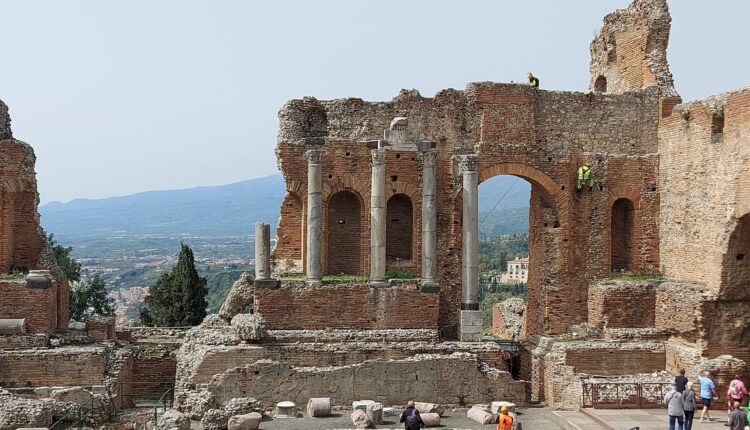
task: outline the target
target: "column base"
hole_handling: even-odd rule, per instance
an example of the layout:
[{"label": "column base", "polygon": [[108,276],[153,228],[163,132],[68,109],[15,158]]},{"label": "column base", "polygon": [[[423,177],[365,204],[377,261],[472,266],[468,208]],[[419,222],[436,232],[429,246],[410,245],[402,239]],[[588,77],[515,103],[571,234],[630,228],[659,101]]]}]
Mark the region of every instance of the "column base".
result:
[{"label": "column base", "polygon": [[482,318],[481,311],[475,310],[459,310],[459,341],[466,342],[480,342],[482,335]]},{"label": "column base", "polygon": [[275,289],[280,287],[280,280],[276,279],[269,278],[267,279],[256,279],[254,280],[254,284],[255,288]]},{"label": "column base", "polygon": [[372,280],[367,283],[371,287],[381,288],[390,286],[390,283],[386,280]]},{"label": "column base", "polygon": [[420,283],[419,287],[419,291],[423,293],[439,293],[440,289],[436,282],[433,280],[421,280]]},{"label": "column base", "polygon": [[322,286],[322,280],[311,279],[307,279],[306,281],[306,285],[310,287],[317,287]]},{"label": "column base", "polygon": [[479,303],[461,303],[460,308],[461,310],[465,310],[478,311],[479,309]]}]

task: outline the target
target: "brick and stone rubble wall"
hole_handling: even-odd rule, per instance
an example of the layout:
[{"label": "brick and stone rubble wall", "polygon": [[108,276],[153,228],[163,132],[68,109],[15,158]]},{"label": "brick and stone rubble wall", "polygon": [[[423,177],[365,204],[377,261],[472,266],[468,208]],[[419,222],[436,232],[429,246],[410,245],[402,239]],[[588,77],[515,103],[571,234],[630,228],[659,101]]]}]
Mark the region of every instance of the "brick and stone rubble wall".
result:
[{"label": "brick and stone rubble wall", "polygon": [[657,372],[665,368],[666,359],[664,347],[660,344],[650,344],[650,348],[644,347],[633,347],[629,348],[616,345],[605,347],[590,346],[578,348],[572,347],[566,350],[565,357],[565,364],[574,367],[576,373],[582,373],[598,375],[622,375]]},{"label": "brick and stone rubble wall", "polygon": [[635,0],[628,8],[618,10],[606,16],[601,29],[590,45],[591,59],[590,67],[591,77],[590,89],[599,92],[615,92],[619,93],[636,90],[651,86],[659,86],[666,95],[675,95],[673,80],[667,61],[667,49],[671,24],[671,18],[666,0]]},{"label": "brick and stone rubble wall", "polygon": [[[627,197],[636,209],[632,245],[632,270],[647,271],[658,267],[658,223],[659,193],[657,143],[660,97],[658,88],[623,94],[607,94],[588,97],[584,94],[535,90],[520,84],[474,83],[462,91],[446,89],[427,99],[415,91],[402,91],[393,101],[372,103],[356,99],[321,101],[310,97],[289,102],[281,109],[277,155],[287,186],[287,200],[283,203],[274,257],[279,268],[287,266],[286,261],[299,261],[304,237],[300,225],[305,216],[307,162],[304,151],[315,146],[323,149],[323,267],[328,268],[328,202],[339,191],[354,193],[361,205],[358,265],[361,274],[368,274],[370,233],[369,200],[371,158],[368,148],[359,141],[379,138],[395,116],[406,116],[421,140],[436,140],[438,268],[441,331],[444,337],[454,337],[461,293],[460,282],[461,216],[460,172],[453,156],[473,152],[479,155],[479,181],[501,174],[517,175],[532,183],[529,300],[527,328],[528,333],[563,333],[572,324],[586,321],[588,281],[610,274],[612,246],[619,246],[610,240],[611,209],[616,200]],[[421,224],[421,165],[417,153],[389,151],[386,162],[386,198],[402,193],[412,201],[414,233]],[[574,192],[577,167],[585,161],[591,161],[597,186],[578,194]],[[420,272],[421,235],[411,234],[414,272]]]},{"label": "brick and stone rubble wall", "polygon": [[259,399],[268,406],[282,400],[290,400],[298,404],[304,404],[311,397],[324,393],[331,398],[333,405],[350,405],[352,401],[365,398],[381,402],[386,405],[401,405],[410,399],[428,399],[432,402],[451,405],[485,403],[498,398],[506,399],[522,406],[526,404],[526,382],[513,380],[508,372],[503,372],[483,364],[473,354],[456,353],[449,355],[422,355],[403,360],[375,360],[349,366],[321,368],[295,368],[286,363],[260,361],[241,367],[230,369],[213,377],[207,387],[220,405],[234,397],[251,397]]},{"label": "brick and stone rubble wall", "polygon": [[262,315],[266,321],[268,329],[328,329],[340,328],[363,329],[393,329],[397,328],[438,329],[439,299],[437,294],[419,292],[415,281],[403,281],[387,287],[372,287],[365,284],[345,284],[325,285],[318,287],[308,287],[299,282],[282,282],[281,288],[275,289],[256,288],[254,294],[254,311]]},{"label": "brick and stone rubble wall", "polygon": [[149,357],[147,358],[137,357],[133,360],[130,393],[131,396],[136,397],[146,395],[161,395],[174,385],[176,372],[176,359],[173,357]]},{"label": "brick and stone rubble wall", "polygon": [[9,387],[19,387],[28,386],[32,387],[56,385],[62,386],[101,385],[105,377],[106,365],[106,359],[104,349],[95,347],[67,347],[48,350],[12,350],[0,351],[0,386]]},{"label": "brick and stone rubble wall", "polygon": [[588,309],[588,323],[594,327],[605,328],[640,328],[655,327],[655,305],[656,295],[655,288],[657,283],[645,281],[639,282],[627,282],[611,280],[597,282],[589,288]]},{"label": "brick and stone rubble wall", "polygon": [[[21,316],[30,321],[31,332],[49,332],[66,327],[69,319],[68,304],[69,287],[56,262],[50,246],[39,224],[37,184],[34,170],[36,158],[31,146],[12,137],[7,106],[0,101],[0,273],[7,273],[11,269],[47,269],[51,271],[55,280],[54,287],[43,292],[33,292],[28,289],[18,290],[5,283],[0,288],[9,294],[0,294],[0,318],[19,318],[19,308],[29,312]],[[34,304],[30,303],[38,299],[40,303]]]},{"label": "brick and stone rubble wall", "polygon": [[17,319],[26,319],[26,329],[28,333],[50,333],[58,327],[57,307],[58,295],[58,287],[57,282],[53,282],[53,286],[45,289],[29,288],[23,279],[16,281],[0,281],[0,318]]}]

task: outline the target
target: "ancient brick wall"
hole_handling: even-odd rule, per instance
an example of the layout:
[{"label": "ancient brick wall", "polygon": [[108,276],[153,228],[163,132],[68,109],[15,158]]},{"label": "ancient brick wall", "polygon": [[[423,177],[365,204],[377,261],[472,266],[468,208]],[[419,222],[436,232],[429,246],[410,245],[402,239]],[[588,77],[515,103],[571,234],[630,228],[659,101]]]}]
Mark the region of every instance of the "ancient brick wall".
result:
[{"label": "ancient brick wall", "polygon": [[330,197],[327,206],[327,226],[326,230],[328,234],[327,245],[327,274],[350,274],[357,275],[361,273],[362,260],[364,253],[363,248],[369,245],[362,241],[362,229],[361,222],[363,218],[361,197],[349,191],[340,191]]},{"label": "ancient brick wall", "polygon": [[282,287],[277,289],[256,289],[254,300],[255,311],[261,314],[265,318],[269,329],[315,329],[338,328],[371,329],[412,328],[437,329],[438,325],[439,299],[437,294],[419,292],[415,282],[409,282],[385,288],[371,287],[365,284],[348,284],[326,285],[319,287],[307,287],[292,283],[282,283]]},{"label": "ancient brick wall", "polygon": [[666,358],[664,348],[654,349],[619,348],[614,346],[610,348],[569,348],[565,354],[565,364],[574,367],[576,373],[583,373],[597,375],[622,375],[657,372],[664,369]]},{"label": "ancient brick wall", "polygon": [[129,381],[131,381],[130,388],[130,395],[136,397],[146,395],[161,395],[168,389],[172,387],[175,381],[176,369],[176,359],[172,357],[159,358],[155,357],[143,358],[137,357],[133,362],[131,375]]},{"label": "ancient brick wall", "polygon": [[27,386],[33,387],[55,385],[63,386],[96,385],[102,384],[105,374],[105,357],[102,349],[92,348],[81,348],[72,353],[72,347],[49,350],[17,350],[0,352],[0,386],[13,388]]},{"label": "ancient brick wall", "polygon": [[674,94],[672,75],[669,70],[666,56],[671,20],[666,0],[636,0],[626,9],[618,10],[606,16],[602,28],[590,45],[591,59],[590,69],[591,75],[590,88],[597,92],[621,92],[637,90],[650,86],[657,85],[667,94]]},{"label": "ancient brick wall", "polygon": [[[583,94],[539,91],[520,84],[470,84],[465,91],[446,90],[426,99],[414,91],[404,91],[390,103],[367,103],[358,99],[321,101],[311,98],[290,101],[281,111],[277,155],[290,193],[305,199],[307,164],[303,151],[314,145],[323,149],[324,242],[328,241],[333,228],[341,227],[329,215],[332,195],[343,190],[355,193],[361,202],[359,274],[369,273],[369,196],[371,159],[368,148],[359,141],[377,138],[395,116],[408,116],[410,125],[422,139],[437,140],[436,178],[437,182],[438,275],[440,290],[440,327],[446,337],[454,335],[460,296],[461,201],[460,188],[461,177],[453,155],[472,152],[479,155],[479,181],[501,174],[520,176],[532,183],[528,333],[561,333],[574,323],[585,321],[588,281],[611,273],[611,209],[617,199],[628,198],[634,208],[630,254],[632,270],[649,270],[658,266],[658,210],[659,206],[657,136],[660,102],[658,88],[618,95],[604,94],[589,98]],[[420,273],[421,165],[416,153],[389,151],[386,161],[387,197],[403,193],[411,199],[413,215],[412,249],[414,272]],[[597,184],[592,191],[575,192],[575,171],[586,160],[591,161]],[[274,252],[276,261],[295,258],[299,254],[289,240],[280,240]],[[324,267],[331,269],[330,260],[339,249],[324,243]],[[278,237],[293,237],[283,227],[288,212],[284,206]],[[345,263],[352,252],[334,258]]]},{"label": "ancient brick wall", "polygon": [[18,319],[26,318],[27,332],[32,333],[49,333],[57,329],[58,319],[57,313],[58,289],[55,282],[51,288],[42,289],[29,288],[24,280],[17,281],[0,281],[0,318]]},{"label": "ancient brick wall", "polygon": [[656,299],[655,284],[648,282],[632,282],[602,281],[593,285],[589,288],[588,309],[588,321],[591,326],[602,328],[636,328],[655,327],[655,303]]}]

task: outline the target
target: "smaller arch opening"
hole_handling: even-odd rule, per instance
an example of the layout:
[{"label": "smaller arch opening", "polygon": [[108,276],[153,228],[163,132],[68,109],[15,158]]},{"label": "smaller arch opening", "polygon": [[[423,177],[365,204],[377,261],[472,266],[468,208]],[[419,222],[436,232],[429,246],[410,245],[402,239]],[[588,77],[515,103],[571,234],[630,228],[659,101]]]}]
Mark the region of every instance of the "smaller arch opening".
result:
[{"label": "smaller arch opening", "polygon": [[632,270],[632,260],[634,241],[635,211],[634,206],[631,201],[625,198],[620,198],[614,202],[611,211],[611,242],[610,246],[611,250],[611,270],[615,272],[628,271]]},{"label": "smaller arch opening", "polygon": [[606,93],[607,91],[607,82],[606,78],[602,75],[601,75],[596,78],[595,82],[594,87],[595,92],[600,93]]}]

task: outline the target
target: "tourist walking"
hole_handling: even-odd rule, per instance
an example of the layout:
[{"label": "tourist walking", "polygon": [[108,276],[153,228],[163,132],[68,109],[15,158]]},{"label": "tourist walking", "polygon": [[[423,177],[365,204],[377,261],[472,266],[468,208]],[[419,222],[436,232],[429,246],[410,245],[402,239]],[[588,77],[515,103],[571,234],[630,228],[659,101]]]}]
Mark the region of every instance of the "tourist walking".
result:
[{"label": "tourist walking", "polygon": [[500,414],[498,417],[498,424],[495,430],[513,430],[514,418],[509,415],[509,407],[504,405],[500,409]]},{"label": "tourist walking", "polygon": [[733,379],[730,383],[727,390],[727,400],[728,408],[727,406],[728,420],[735,408],[734,406],[737,402],[741,405],[744,398],[748,393],[748,391],[739,375],[735,375]]},{"label": "tourist walking", "polygon": [[739,408],[741,405],[739,401],[735,401],[732,405],[733,409],[729,417],[729,424],[730,430],[745,430],[749,424],[748,423],[747,413]]},{"label": "tourist walking", "polygon": [[680,369],[679,371],[679,375],[675,377],[676,390],[681,393],[685,390],[688,380],[685,376],[685,369]]},{"label": "tourist walking", "polygon": [[[691,430],[695,412],[697,408],[698,404],[696,400],[696,394],[693,390],[694,383],[692,381],[688,381],[685,386],[685,390],[682,394],[683,399],[684,421],[684,430]],[[679,385],[677,387],[679,390]]]},{"label": "tourist walking", "polygon": [[676,383],[671,383],[671,390],[665,394],[664,403],[667,407],[669,418],[669,430],[675,430],[675,420],[678,424],[678,430],[683,430],[684,418],[684,409],[682,396],[683,395],[676,390]]},{"label": "tourist walking", "polygon": [[409,400],[407,403],[406,408],[403,412],[400,418],[400,423],[404,423],[405,430],[419,430],[425,426],[425,425],[420,415],[418,410],[415,408],[415,404],[413,400]]},{"label": "tourist walking", "polygon": [[713,381],[710,377],[710,371],[705,371],[699,379],[700,385],[700,391],[703,407],[700,418],[700,422],[711,421],[712,419],[709,412],[709,408],[711,405],[712,399],[719,399],[715,389],[715,385]]}]

